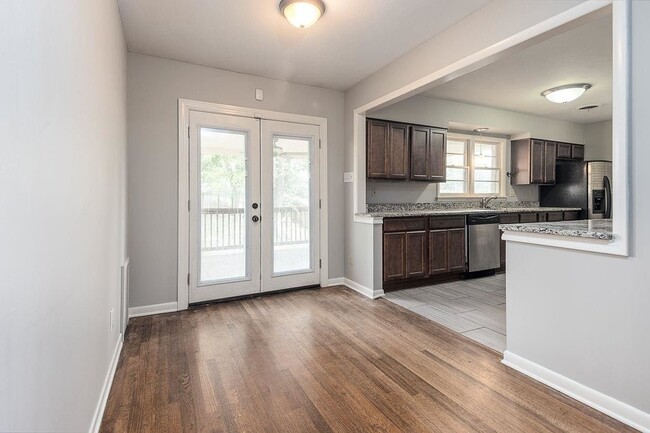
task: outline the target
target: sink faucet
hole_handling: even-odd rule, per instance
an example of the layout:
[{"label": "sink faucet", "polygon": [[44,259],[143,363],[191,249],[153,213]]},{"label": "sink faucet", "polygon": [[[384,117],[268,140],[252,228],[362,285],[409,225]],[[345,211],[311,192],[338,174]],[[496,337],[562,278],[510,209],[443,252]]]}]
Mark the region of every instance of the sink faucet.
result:
[{"label": "sink faucet", "polygon": [[481,200],[481,208],[483,209],[487,208],[487,206],[491,200],[499,198],[495,194],[495,196],[483,197]]}]

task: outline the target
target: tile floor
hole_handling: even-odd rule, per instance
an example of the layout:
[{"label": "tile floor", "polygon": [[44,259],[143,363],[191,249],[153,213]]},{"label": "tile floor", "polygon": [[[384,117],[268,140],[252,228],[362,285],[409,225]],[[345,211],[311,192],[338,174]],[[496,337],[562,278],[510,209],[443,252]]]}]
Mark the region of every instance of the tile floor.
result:
[{"label": "tile floor", "polygon": [[505,273],[488,277],[450,282],[441,284],[387,292],[384,298],[460,333],[478,342],[501,352],[506,349],[505,282]]}]

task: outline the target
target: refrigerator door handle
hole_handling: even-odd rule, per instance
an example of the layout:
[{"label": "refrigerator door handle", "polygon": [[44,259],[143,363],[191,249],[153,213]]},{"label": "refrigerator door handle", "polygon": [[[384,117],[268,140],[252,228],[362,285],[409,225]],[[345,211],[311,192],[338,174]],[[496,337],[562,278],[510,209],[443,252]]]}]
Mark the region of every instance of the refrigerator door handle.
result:
[{"label": "refrigerator door handle", "polygon": [[609,219],[611,218],[612,210],[612,198],[611,183],[609,177],[605,175],[604,179],[605,193],[605,207],[604,218]]}]

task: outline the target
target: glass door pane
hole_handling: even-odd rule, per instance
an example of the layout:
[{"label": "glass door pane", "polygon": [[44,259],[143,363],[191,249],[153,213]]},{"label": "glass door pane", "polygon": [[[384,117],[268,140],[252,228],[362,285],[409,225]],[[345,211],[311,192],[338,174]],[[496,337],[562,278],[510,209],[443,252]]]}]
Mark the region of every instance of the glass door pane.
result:
[{"label": "glass door pane", "polygon": [[250,264],[247,259],[248,238],[247,227],[247,159],[246,148],[247,136],[246,132],[200,127],[200,192],[200,258],[199,262],[200,276],[199,284],[241,280],[250,278]]},{"label": "glass door pane", "polygon": [[273,274],[292,273],[311,269],[311,212],[310,208],[311,196],[311,161],[310,154],[311,138],[282,137],[273,135],[273,147],[273,226]]}]

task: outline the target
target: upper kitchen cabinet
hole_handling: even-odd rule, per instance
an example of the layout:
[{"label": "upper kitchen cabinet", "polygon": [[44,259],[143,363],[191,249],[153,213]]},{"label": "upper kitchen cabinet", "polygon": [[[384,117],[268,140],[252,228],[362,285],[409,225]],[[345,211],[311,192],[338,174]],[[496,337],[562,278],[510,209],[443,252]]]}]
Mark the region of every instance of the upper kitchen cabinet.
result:
[{"label": "upper kitchen cabinet", "polygon": [[409,157],[409,126],[405,124],[389,122],[377,120],[367,120],[367,177],[373,179],[408,179]]},{"label": "upper kitchen cabinet", "polygon": [[557,154],[556,152],[557,159],[574,160],[584,160],[584,145],[579,144],[563,143],[558,142],[557,145]]},{"label": "upper kitchen cabinet", "polygon": [[413,180],[420,180],[432,182],[444,182],[446,179],[446,131],[438,129],[420,126],[411,126],[411,138],[410,155],[411,163],[410,178]]},{"label": "upper kitchen cabinet", "polygon": [[523,139],[511,141],[511,185],[540,184],[551,184],[555,183],[555,176],[557,152],[557,143],[555,142],[536,139]]},{"label": "upper kitchen cabinet", "polygon": [[416,180],[434,182],[444,182],[446,177],[446,130],[425,126],[413,125],[374,119],[367,119],[367,179]]}]

